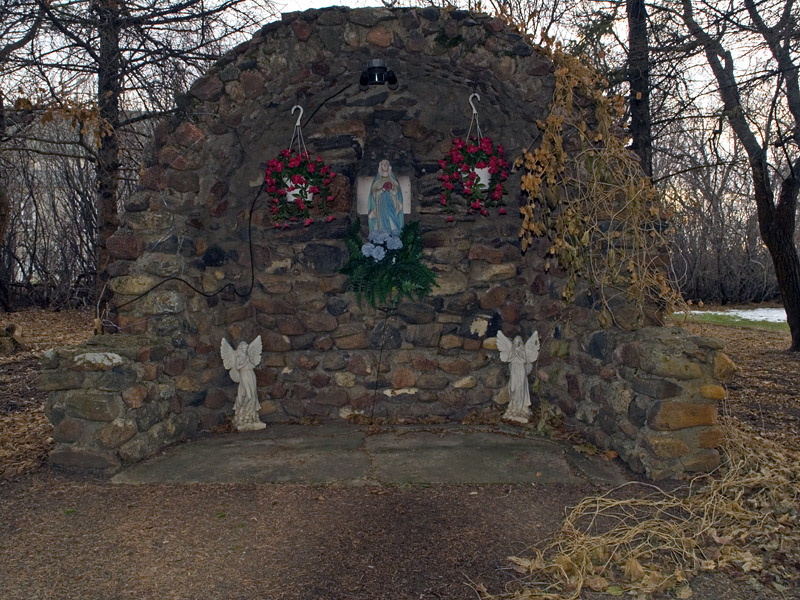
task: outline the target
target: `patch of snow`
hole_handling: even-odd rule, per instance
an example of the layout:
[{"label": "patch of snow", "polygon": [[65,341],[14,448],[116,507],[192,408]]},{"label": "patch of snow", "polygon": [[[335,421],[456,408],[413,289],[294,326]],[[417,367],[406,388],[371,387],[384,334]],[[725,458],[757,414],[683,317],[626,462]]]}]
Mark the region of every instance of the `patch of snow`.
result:
[{"label": "patch of snow", "polygon": [[786,314],[784,308],[756,308],[754,309],[730,309],[718,311],[694,310],[689,312],[692,314],[713,314],[734,316],[743,319],[751,321],[764,321],[778,323],[786,322]]}]

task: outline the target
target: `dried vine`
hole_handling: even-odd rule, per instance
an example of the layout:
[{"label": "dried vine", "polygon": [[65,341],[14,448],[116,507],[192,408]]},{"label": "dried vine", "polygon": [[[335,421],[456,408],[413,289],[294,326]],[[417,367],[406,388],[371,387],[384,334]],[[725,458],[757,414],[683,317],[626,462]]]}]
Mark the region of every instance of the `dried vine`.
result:
[{"label": "dried vine", "polygon": [[625,146],[627,140],[614,128],[623,112],[623,99],[604,94],[607,82],[578,58],[567,53],[559,45],[547,41],[542,51],[547,52],[555,65],[555,91],[549,116],[538,124],[540,132],[538,147],[527,150],[517,162],[517,167],[523,167],[522,188],[529,202],[520,208],[523,218],[520,234],[524,251],[539,237],[549,241],[547,269],[559,266],[568,276],[562,294],[565,301],[573,301],[579,289],[589,293],[603,305],[605,318],[614,319],[614,307],[623,302],[634,305],[642,315],[645,304],[655,301],[662,307],[680,305],[680,295],[670,284],[666,273],[670,213],[663,205],[657,192],[642,172],[637,159]]},{"label": "dried vine", "polygon": [[[676,598],[692,598],[691,579],[700,572],[721,570],[754,574],[771,582],[777,592],[786,591],[799,574],[800,524],[796,510],[800,480],[799,454],[762,437],[742,425],[724,422],[726,466],[717,476],[700,476],[684,488],[669,492],[652,485],[632,482],[625,487],[639,489],[641,493],[618,495],[619,490],[586,498],[569,513],[560,531],[543,551],[533,548],[531,557],[508,557],[514,569],[525,576],[523,589],[514,598],[533,600],[578,600],[586,589],[614,596],[646,598],[654,592],[671,590]],[[496,599],[511,596],[490,596],[487,591],[482,597]]]}]

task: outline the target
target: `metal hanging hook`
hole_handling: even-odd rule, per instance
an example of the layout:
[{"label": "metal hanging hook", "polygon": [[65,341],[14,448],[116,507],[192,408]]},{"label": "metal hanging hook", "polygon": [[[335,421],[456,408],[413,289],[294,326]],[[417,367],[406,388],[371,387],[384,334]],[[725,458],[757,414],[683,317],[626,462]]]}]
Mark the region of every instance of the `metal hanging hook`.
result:
[{"label": "metal hanging hook", "polygon": [[470,137],[474,125],[479,141],[482,137],[479,123],[478,114],[475,104],[473,102],[473,98],[480,102],[480,97],[478,93],[474,93],[469,96],[468,100],[472,110],[472,116],[469,129],[467,135],[467,141]]},{"label": "metal hanging hook", "polygon": [[296,139],[297,141],[298,153],[301,154],[308,155],[308,153],[302,133],[301,122],[304,110],[301,105],[294,105],[291,110],[292,115],[295,111],[299,109],[300,113],[297,119],[293,132],[289,147],[291,149]]},{"label": "metal hanging hook", "polygon": [[297,109],[299,109],[300,113],[297,119],[295,127],[301,127],[301,122],[304,110],[301,105],[294,105],[291,110],[291,114],[294,114]]},{"label": "metal hanging hook", "polygon": [[477,115],[477,110],[473,102],[473,99],[476,99],[479,103],[481,99],[479,94],[478,93],[474,93],[469,96],[469,103],[472,109],[472,111],[473,115]]}]

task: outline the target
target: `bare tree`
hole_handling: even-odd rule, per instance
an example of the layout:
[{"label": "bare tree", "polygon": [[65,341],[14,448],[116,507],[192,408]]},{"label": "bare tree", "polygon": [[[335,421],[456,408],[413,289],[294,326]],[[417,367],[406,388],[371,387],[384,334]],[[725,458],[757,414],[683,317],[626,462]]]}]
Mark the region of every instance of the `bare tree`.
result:
[{"label": "bare tree", "polygon": [[[43,11],[43,6],[35,0],[5,0],[0,7],[0,72],[9,70],[16,54],[31,42],[36,36],[41,26]],[[10,208],[7,190],[7,182],[5,177],[0,173],[0,248],[2,245],[10,216]],[[0,89],[0,143],[7,138],[7,124],[4,95]],[[1,272],[0,274],[0,307],[7,311],[11,309],[8,287]]]},{"label": "bare tree", "polygon": [[[0,62],[0,91],[19,91],[12,110],[0,112],[4,132],[14,130],[14,139],[7,135],[0,147],[7,174],[14,173],[14,202],[1,202],[9,186],[0,179],[0,215],[9,214],[17,227],[6,246],[10,254],[0,261],[30,285],[32,276],[38,282],[46,280],[41,265],[50,262],[27,254],[32,251],[44,252],[43,236],[12,211],[31,210],[30,192],[41,185],[44,170],[30,168],[30,160],[51,161],[49,172],[74,173],[65,182],[77,186],[71,198],[93,204],[78,211],[95,239],[90,246],[97,254],[97,261],[73,255],[75,269],[61,269],[63,285],[66,273],[85,278],[84,267],[95,267],[97,291],[103,290],[108,259],[105,241],[116,231],[118,211],[125,193],[135,186],[141,152],[146,143],[145,123],[176,110],[175,95],[181,93],[227,49],[243,40],[274,14],[269,0],[11,0],[3,5],[17,9],[0,13],[0,40],[10,40],[5,49],[0,45],[0,59],[15,58],[12,69]],[[35,211],[39,223],[55,205],[37,201]],[[90,195],[81,187],[87,166],[94,170]],[[82,235],[75,234],[75,247],[87,251]],[[25,268],[14,261],[17,252],[27,253],[19,257]],[[10,118],[13,114],[14,128],[4,127]],[[69,169],[61,160],[76,161]]]},{"label": "bare tree", "polygon": [[42,305],[60,306],[91,301],[95,263],[93,233],[95,228],[94,203],[90,201],[94,186],[93,164],[89,161],[63,154],[58,146],[40,139],[47,137],[69,137],[74,129],[67,119],[58,119],[30,127],[24,144],[3,150],[5,157],[15,163],[15,169],[9,173],[8,183],[11,208],[3,270],[15,274],[15,288],[23,290],[27,301]]},{"label": "bare tree", "polygon": [[[217,56],[224,43],[259,24],[258,14],[242,11],[243,0],[147,0],[143,2],[111,0],[69,0],[64,3],[46,5],[47,25],[64,38],[63,50],[78,59],[77,66],[87,69],[93,76],[99,120],[102,128],[96,153],[96,198],[98,221],[98,292],[107,278],[105,271],[109,262],[105,243],[118,227],[118,191],[120,176],[120,156],[119,131],[142,117],[125,118],[121,112],[123,101],[142,88],[141,82],[151,73],[162,74],[177,62],[200,70]],[[142,103],[145,99],[141,92],[136,99]],[[152,115],[152,106],[143,106]]]},{"label": "bare tree", "polygon": [[628,31],[627,79],[629,86],[630,124],[629,129],[632,140],[631,148],[639,157],[642,168],[646,175],[653,176],[652,158],[653,148],[650,103],[650,47],[647,26],[648,18],[645,0],[626,0],[626,7]]},{"label": "bare tree", "polygon": [[[575,0],[488,0],[488,9],[508,22],[516,25],[535,39],[551,38],[562,31],[566,16],[573,11]],[[481,6],[470,6],[470,8],[484,8]]]},{"label": "bare tree", "polygon": [[[682,18],[690,33],[701,46],[718,86],[718,93],[724,107],[724,116],[748,156],[761,236],[771,255],[792,338],[791,350],[800,351],[800,262],[794,240],[798,194],[800,190],[800,81],[798,77],[797,36],[798,22],[794,0],[760,2],[758,6],[754,0],[744,0],[744,10],[733,7],[682,0]],[[762,112],[755,111],[743,100],[742,87],[749,82],[749,76],[736,68],[736,59],[730,45],[736,42],[740,60],[761,60],[763,70],[757,75],[761,83],[770,83],[772,90],[771,101]],[[737,36],[733,42],[728,36],[731,31]]]},{"label": "bare tree", "polygon": [[[774,219],[762,210],[754,184],[746,188],[750,196],[730,193],[732,188],[752,179],[752,172],[743,178],[740,161],[752,162],[752,155],[722,124],[732,113],[718,103],[719,85],[714,77],[709,81],[705,44],[688,26],[680,6],[658,0],[605,0],[585,5],[574,29],[579,35],[572,48],[590,54],[589,59],[604,71],[612,86],[629,97],[629,135],[646,173],[651,163],[654,182],[676,202],[679,252],[686,270],[681,281],[689,298],[700,294],[713,301],[744,301],[768,298],[775,286],[772,279],[780,269],[764,265],[764,255],[758,243],[752,243],[752,226],[764,216],[773,223],[761,235],[774,262],[777,237],[790,244],[795,223],[784,221],[792,206],[773,204],[785,230],[777,232]],[[765,16],[759,25],[750,8],[709,0],[688,0],[688,4],[702,7],[701,31],[721,46],[727,44],[744,67],[738,72],[732,62],[731,68],[745,118],[738,121],[749,125],[762,147],[768,168],[766,180],[772,177],[781,181],[791,173],[796,142],[787,143],[796,122],[788,106],[790,80],[782,72],[793,59],[790,26],[780,34],[763,21],[779,23],[781,12],[793,13],[792,1],[768,0],[757,5]],[[782,68],[767,39],[759,30],[781,39],[787,50]],[[738,242],[725,239],[724,253],[707,243],[724,232]],[[777,250],[785,270],[791,271],[791,258]],[[718,177],[727,168],[737,177]],[[747,244],[746,251],[734,245],[739,242]],[[782,294],[792,293],[783,285],[779,286]],[[708,282],[709,277],[720,277],[719,281]]]},{"label": "bare tree", "polygon": [[734,140],[721,141],[717,130],[707,127],[712,121],[700,117],[695,120],[675,121],[669,139],[662,139],[662,149],[656,155],[656,171],[672,173],[661,185],[666,199],[675,209],[673,224],[676,230],[672,262],[680,287],[686,298],[720,303],[765,301],[779,296],[769,254],[760,239],[756,217],[750,209],[752,184],[746,155],[741,145]]}]

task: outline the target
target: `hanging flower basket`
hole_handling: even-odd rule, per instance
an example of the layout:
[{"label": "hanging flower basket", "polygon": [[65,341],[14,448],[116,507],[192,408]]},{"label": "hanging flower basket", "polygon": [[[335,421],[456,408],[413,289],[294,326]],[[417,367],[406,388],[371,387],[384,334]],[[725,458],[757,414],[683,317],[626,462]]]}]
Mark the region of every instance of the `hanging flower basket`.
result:
[{"label": "hanging flower basket", "polygon": [[503,197],[506,193],[504,183],[508,177],[509,163],[503,158],[504,150],[502,145],[495,145],[489,137],[469,138],[467,142],[460,138],[454,139],[450,150],[444,158],[438,161],[443,173],[438,177],[442,183],[440,202],[444,207],[449,207],[454,193],[466,199],[469,205],[467,214],[478,213],[487,216],[489,208],[500,207],[500,214],[505,214]]},{"label": "hanging flower basket", "polygon": [[[310,225],[314,219],[313,214],[329,215],[330,209],[329,202],[333,200],[329,187],[336,175],[319,157],[311,158],[308,153],[284,148],[277,157],[269,161],[266,171],[265,181],[270,199],[270,211],[274,219],[275,227],[288,227],[290,223],[301,222],[306,226]],[[328,216],[327,221],[333,220],[333,216]]]}]

